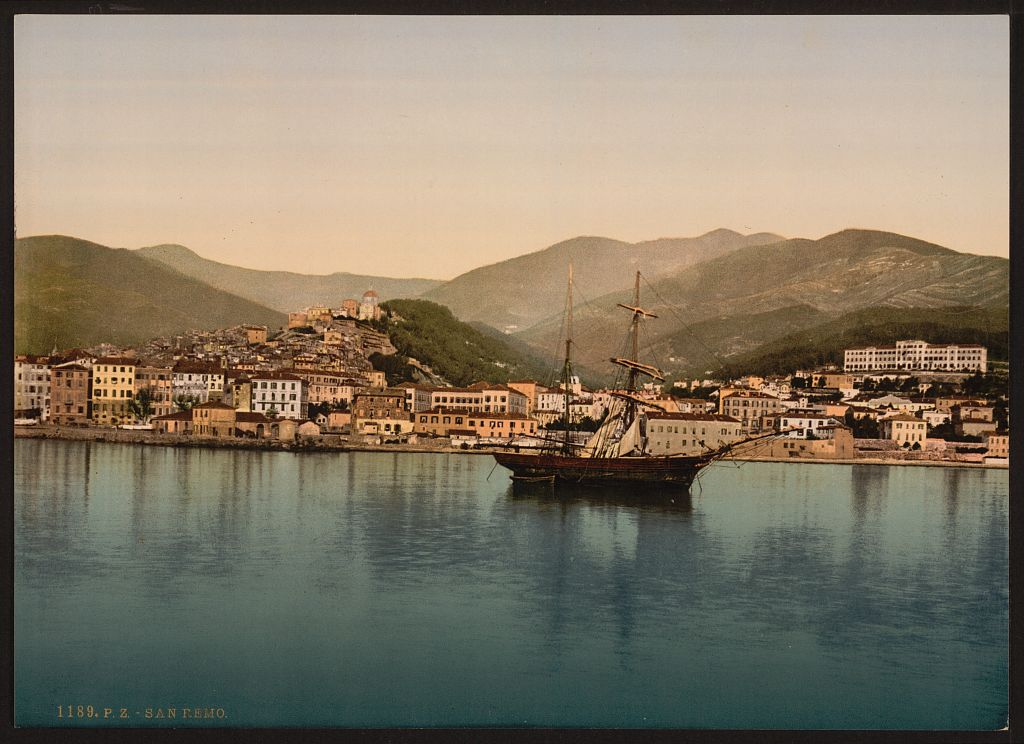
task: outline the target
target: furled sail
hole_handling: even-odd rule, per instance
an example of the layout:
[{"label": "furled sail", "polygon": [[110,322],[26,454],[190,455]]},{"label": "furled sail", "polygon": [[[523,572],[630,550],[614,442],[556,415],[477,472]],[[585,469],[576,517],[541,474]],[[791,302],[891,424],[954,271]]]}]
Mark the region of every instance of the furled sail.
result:
[{"label": "furled sail", "polygon": [[608,411],[602,424],[586,443],[579,455],[583,457],[614,457],[618,451],[618,444],[625,428],[624,416],[626,412],[626,405],[621,399],[612,399]]}]

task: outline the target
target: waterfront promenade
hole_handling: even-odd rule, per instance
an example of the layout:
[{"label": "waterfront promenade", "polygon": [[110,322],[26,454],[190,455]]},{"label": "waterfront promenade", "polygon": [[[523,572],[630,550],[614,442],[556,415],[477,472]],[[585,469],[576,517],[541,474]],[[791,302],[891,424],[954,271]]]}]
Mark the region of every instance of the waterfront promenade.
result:
[{"label": "waterfront promenade", "polygon": [[[218,438],[190,435],[164,434],[147,431],[92,427],[59,427],[51,425],[15,426],[15,436],[19,438],[54,439],[73,441],[93,441],[173,447],[224,449],[241,449],[304,452],[389,452],[488,455],[503,448],[490,446],[479,446],[467,449],[451,446],[447,438],[420,437],[413,443],[380,444],[366,438],[334,434],[303,438],[294,442],[266,439]],[[723,462],[786,462],[798,464],[858,464],[903,465],[924,467],[1009,468],[1006,463],[982,463],[948,459],[907,458],[907,453],[899,451],[889,453],[869,452],[850,459],[798,457],[778,458],[755,453],[739,454],[726,458]]]}]

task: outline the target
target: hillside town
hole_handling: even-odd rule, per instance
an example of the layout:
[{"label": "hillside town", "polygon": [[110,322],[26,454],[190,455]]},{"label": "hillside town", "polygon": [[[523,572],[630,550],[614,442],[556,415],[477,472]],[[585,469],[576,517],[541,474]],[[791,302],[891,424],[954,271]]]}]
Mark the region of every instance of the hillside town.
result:
[{"label": "hillside town", "polygon": [[[110,345],[15,357],[15,426],[138,431],[193,442],[239,440],[371,445],[424,444],[462,449],[499,446],[536,447],[557,436],[585,442],[607,413],[618,389],[589,389],[576,377],[552,387],[535,380],[479,381],[465,387],[390,380],[372,364],[373,355],[391,356],[397,351],[381,328],[380,298],[370,289],[360,300],[346,299],[335,309],[320,304],[289,314],[288,327],[272,335],[266,326],[249,325],[152,339],[134,349]],[[797,370],[785,375],[675,381],[667,385],[648,384],[636,393],[647,403],[647,451],[659,454],[693,454],[755,436],[759,440],[736,451],[737,456],[777,459],[872,460],[1006,465],[1009,445],[1007,392],[990,375],[986,348],[972,344],[933,345],[919,340],[900,340],[894,346],[846,349],[844,364]]]}]

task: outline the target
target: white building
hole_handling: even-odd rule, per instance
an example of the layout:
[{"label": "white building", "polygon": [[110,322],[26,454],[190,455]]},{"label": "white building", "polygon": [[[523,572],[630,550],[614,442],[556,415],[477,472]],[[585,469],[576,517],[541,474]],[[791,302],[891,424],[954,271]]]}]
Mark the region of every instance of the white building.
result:
[{"label": "white building", "polygon": [[359,307],[358,318],[361,320],[379,320],[381,316],[381,311],[379,305],[379,297],[378,293],[371,289],[363,294]]},{"label": "white building", "polygon": [[434,388],[430,391],[431,399],[429,408],[444,408],[452,410],[463,410],[477,412],[527,414],[529,401],[526,395],[505,385],[480,382],[466,388]]},{"label": "white building", "polygon": [[819,434],[819,430],[829,429],[838,425],[842,427],[842,422],[832,416],[808,412],[790,412],[780,416],[779,431],[787,432],[787,436],[793,438],[807,438],[809,434],[818,437],[823,437],[825,434]]},{"label": "white building", "polygon": [[974,344],[955,345],[957,344],[932,345],[920,340],[902,340],[890,347],[870,347],[858,349],[847,349],[844,353],[844,371],[909,370],[964,372],[987,372],[987,348]]},{"label": "white building", "polygon": [[308,418],[308,382],[294,374],[275,371],[260,371],[251,373],[252,387],[252,411],[266,415],[270,411],[276,411],[281,418],[302,420]]},{"label": "white building", "polygon": [[14,371],[14,411],[16,417],[25,416],[32,411],[38,411],[39,420],[48,420],[50,411],[50,373],[47,357],[39,357],[31,355],[20,355],[15,358]]},{"label": "white building", "polygon": [[742,438],[742,425],[740,421],[730,416],[710,414],[648,412],[647,419],[648,452],[657,455],[680,454],[690,455],[708,451],[736,441]]},{"label": "white building", "polygon": [[225,369],[214,363],[192,360],[179,360],[172,369],[171,377],[172,391],[172,400],[182,396],[191,397],[197,403],[203,403],[213,400],[222,400],[225,383]]}]

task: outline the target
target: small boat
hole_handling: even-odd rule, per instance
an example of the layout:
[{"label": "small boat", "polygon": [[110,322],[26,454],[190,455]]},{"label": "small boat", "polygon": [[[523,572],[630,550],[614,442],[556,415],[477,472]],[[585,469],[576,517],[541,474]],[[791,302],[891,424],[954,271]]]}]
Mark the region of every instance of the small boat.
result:
[{"label": "small boat", "polygon": [[565,392],[565,410],[563,415],[564,437],[547,439],[537,453],[499,452],[493,454],[498,464],[512,471],[512,479],[516,482],[549,480],[554,483],[590,484],[662,484],[688,488],[702,469],[728,454],[738,445],[751,440],[722,444],[716,448],[707,447],[700,454],[678,455],[654,455],[647,450],[647,409],[665,411],[663,407],[646,400],[637,393],[637,380],[642,375],[664,382],[665,377],[659,369],[638,360],[639,327],[641,320],[658,317],[640,306],[640,272],[636,273],[633,305],[618,304],[633,314],[630,333],[632,353],[629,358],[611,358],[611,362],[627,371],[625,390],[613,393],[614,401],[596,433],[584,445],[572,442],[569,435],[570,383],[572,376],[572,269],[569,265],[567,335],[562,381]]},{"label": "small boat", "polygon": [[521,474],[513,474],[511,477],[513,481],[525,483],[554,483],[555,479],[555,475],[553,474],[529,475]]}]

